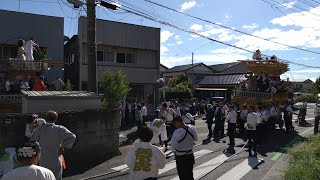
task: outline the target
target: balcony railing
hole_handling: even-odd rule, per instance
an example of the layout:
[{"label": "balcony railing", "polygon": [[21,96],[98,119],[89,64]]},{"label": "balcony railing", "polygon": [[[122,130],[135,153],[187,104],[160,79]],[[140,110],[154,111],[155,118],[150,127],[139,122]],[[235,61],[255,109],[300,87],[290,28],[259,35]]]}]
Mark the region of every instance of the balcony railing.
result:
[{"label": "balcony railing", "polygon": [[271,99],[275,97],[285,97],[288,95],[285,93],[270,93],[256,92],[240,91],[236,91],[235,93],[235,97],[236,96],[247,98],[264,99]]},{"label": "balcony railing", "polygon": [[42,65],[41,61],[26,61],[10,59],[11,60],[0,60],[0,66],[1,64],[0,71],[20,70],[25,71],[41,71],[43,66]]},{"label": "balcony railing", "polygon": [[11,94],[9,95],[0,95],[0,104],[18,104],[22,103],[22,95],[18,94]]}]

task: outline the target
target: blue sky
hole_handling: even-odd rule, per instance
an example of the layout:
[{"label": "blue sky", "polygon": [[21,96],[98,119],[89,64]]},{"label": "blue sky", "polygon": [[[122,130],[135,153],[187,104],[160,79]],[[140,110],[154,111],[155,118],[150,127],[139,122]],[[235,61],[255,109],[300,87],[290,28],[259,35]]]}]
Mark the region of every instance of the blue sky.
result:
[{"label": "blue sky", "polygon": [[[217,23],[267,39],[281,43],[313,51],[320,53],[320,0],[297,0],[295,1],[285,0],[187,0],[153,0],[156,2],[177,10]],[[234,62],[238,60],[250,59],[253,54],[201,38],[143,18],[126,12],[122,10],[112,11],[97,7],[97,18],[161,28],[161,63],[169,67],[191,63],[191,54],[194,53],[194,63],[201,62],[209,65],[230,62]],[[320,67],[320,54],[306,52],[290,48],[265,41],[229,30],[173,12],[142,0],[116,0],[121,5],[137,9],[162,20],[178,26],[224,42],[244,48],[253,51],[259,48],[263,54],[272,55],[276,55],[278,58],[312,66]],[[19,6],[19,0],[0,0],[0,9],[9,10],[64,17],[65,27],[65,35],[70,37],[74,34],[77,34],[77,17],[80,15],[85,15],[85,9],[76,10],[68,6],[67,0],[20,0],[20,9]],[[290,80],[295,80],[307,78],[314,80],[320,75],[320,68],[308,68],[290,64],[290,73],[286,73],[282,78],[290,78]]]}]

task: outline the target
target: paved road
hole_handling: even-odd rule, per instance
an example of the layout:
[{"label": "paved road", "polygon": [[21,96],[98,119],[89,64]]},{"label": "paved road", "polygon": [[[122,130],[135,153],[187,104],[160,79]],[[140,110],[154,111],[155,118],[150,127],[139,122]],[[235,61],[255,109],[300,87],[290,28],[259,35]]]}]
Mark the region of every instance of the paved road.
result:
[{"label": "paved road", "polygon": [[[313,133],[313,128],[312,124],[314,119],[313,110],[314,105],[310,104],[308,107],[307,116],[306,118],[311,125],[306,127],[300,127],[294,122],[296,133],[286,134],[282,130],[278,129],[270,137],[268,143],[258,148],[258,157],[248,157],[248,152],[244,151],[247,148],[243,148],[245,141],[239,138],[236,139],[236,145],[234,149],[237,154],[232,156],[231,154],[226,153],[228,138],[227,136],[219,142],[212,141],[206,144],[201,141],[207,138],[207,129],[205,121],[199,119],[196,121],[196,125],[199,139],[195,148],[196,164],[195,162],[194,175],[195,179],[208,180],[218,179],[221,180],[256,180],[281,179],[281,175],[283,171],[283,167],[289,162],[289,156],[285,154],[285,150],[294,142],[302,138]],[[128,179],[128,169],[124,162],[125,153],[124,155],[116,157],[82,174],[66,178],[64,178],[69,180],[76,179],[89,179],[87,178],[100,180],[105,179],[119,180]],[[166,167],[160,171],[159,179],[178,179],[174,158],[170,150],[167,154],[169,158]],[[293,121],[296,119],[295,115]]]}]

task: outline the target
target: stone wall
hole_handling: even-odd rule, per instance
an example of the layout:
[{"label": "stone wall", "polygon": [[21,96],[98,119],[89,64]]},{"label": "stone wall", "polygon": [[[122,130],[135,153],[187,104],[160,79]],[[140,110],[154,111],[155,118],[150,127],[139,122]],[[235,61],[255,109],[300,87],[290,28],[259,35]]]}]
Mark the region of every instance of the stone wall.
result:
[{"label": "stone wall", "polygon": [[[76,134],[77,138],[75,143],[72,149],[66,151],[65,158],[67,162],[78,163],[83,163],[93,161],[98,159],[102,159],[107,156],[117,155],[119,151],[119,139],[120,113],[119,111],[107,112],[107,111],[85,110],[87,111],[71,112],[63,112],[59,113],[59,118],[56,124],[62,125],[66,127],[71,131]],[[24,135],[26,123],[27,114],[2,114],[0,117],[0,147],[6,148],[7,147],[15,147],[21,145],[26,139]],[[39,116],[45,118],[45,114],[39,114]]]}]

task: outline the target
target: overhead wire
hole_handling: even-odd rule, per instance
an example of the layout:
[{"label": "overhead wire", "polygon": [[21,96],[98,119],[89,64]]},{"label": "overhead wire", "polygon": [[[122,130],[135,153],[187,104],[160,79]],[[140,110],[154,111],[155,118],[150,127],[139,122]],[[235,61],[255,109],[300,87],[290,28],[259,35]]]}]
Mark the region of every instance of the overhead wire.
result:
[{"label": "overhead wire", "polygon": [[[172,37],[168,38],[178,46],[174,46],[176,47],[180,47],[180,46],[184,48],[185,51],[183,52],[185,53],[189,55],[191,55],[189,54],[193,52],[191,51],[186,47],[182,44],[178,44],[178,43],[174,37]],[[153,10],[155,15],[159,18],[161,18],[161,17],[156,11],[150,4],[146,3],[147,5],[150,9],[151,10]],[[170,31],[163,25],[162,27],[168,31]]]},{"label": "overhead wire", "polygon": [[[303,51],[311,53],[318,54],[320,55],[320,52],[313,51],[289,45],[282,43],[267,39],[251,34],[245,32],[229,27],[226,26],[221,24],[217,23],[201,18],[188,14],[184,12],[182,12],[164,5],[154,2],[150,0],[144,0],[150,3],[154,4],[163,8],[168,9],[175,12],[185,15],[189,17],[191,17],[195,19],[203,21],[207,23],[213,24],[213,25],[221,27],[232,31],[247,35],[248,36],[254,37],[265,41],[272,42],[272,43],[284,46]],[[272,1],[274,0],[270,0]]]},{"label": "overhead wire", "polygon": [[[133,14],[138,16],[143,17],[152,21],[159,22],[157,23],[163,24],[181,31],[201,37],[209,40],[215,42],[228,46],[248,52],[253,53],[256,51],[249,50],[235,45],[234,45],[224,42],[211,38],[193,31],[186,29],[184,29],[173,24],[169,23],[157,18],[145,13],[138,10],[136,10],[132,8],[124,6],[120,6],[122,7],[117,7],[119,8]],[[298,63],[288,60],[282,59],[278,59],[278,60],[286,63],[290,63],[295,65],[302,66],[309,68],[320,68],[319,66],[312,66],[304,64]],[[270,55],[262,54],[265,57],[271,57]]]}]

